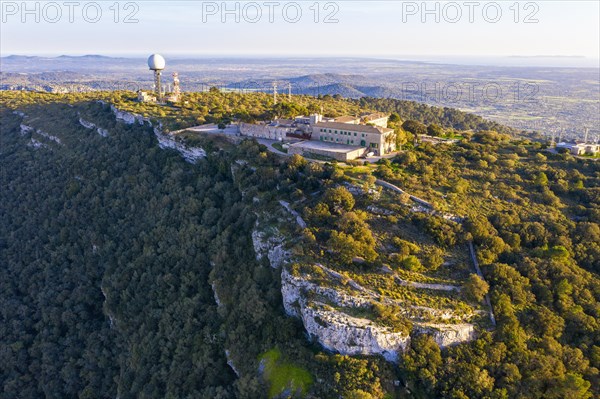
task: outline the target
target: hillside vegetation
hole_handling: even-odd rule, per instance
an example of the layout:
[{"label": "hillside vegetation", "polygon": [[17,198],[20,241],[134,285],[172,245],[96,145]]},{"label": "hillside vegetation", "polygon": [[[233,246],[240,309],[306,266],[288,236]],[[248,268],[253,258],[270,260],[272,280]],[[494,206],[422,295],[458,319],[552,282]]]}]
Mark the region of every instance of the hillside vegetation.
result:
[{"label": "hillside vegetation", "polygon": [[[380,109],[378,104],[340,99],[299,99],[293,111],[272,108],[265,94],[242,95],[213,92],[194,94],[203,107],[187,110],[129,102],[130,93],[71,95],[3,93],[1,106],[0,243],[0,342],[0,381],[3,397],[138,397],[251,398],[292,396],[322,398],[589,398],[600,395],[600,305],[600,167],[594,161],[546,153],[540,144],[515,140],[486,126],[464,126],[474,130],[459,145],[419,145],[376,165],[311,163],[300,157],[278,158],[252,140],[231,142],[221,138],[182,134],[188,145],[205,149],[207,157],[189,163],[174,149],[160,149],[152,126],[116,122],[109,102],[172,127],[222,120],[238,108],[245,108],[250,119],[265,113],[309,111],[313,100],[328,113],[345,114]],[[359,314],[401,331],[430,315],[400,313],[385,298],[436,308],[442,305],[478,324],[478,339],[442,350],[428,334],[416,334],[396,365],[378,356],[344,356],[325,351],[307,338],[301,321],[284,314],[279,271],[256,257],[251,236],[261,215],[268,215],[287,237],[300,274],[319,262],[381,295],[367,314]],[[473,311],[488,311],[481,299],[487,288],[474,280],[466,249],[471,240],[476,248],[497,323],[495,327]],[[383,179],[433,203],[434,211],[425,212],[404,196],[374,186],[375,178]],[[394,283],[388,269],[405,281],[461,286],[461,292],[444,293],[410,289]],[[401,118],[458,130],[458,121],[400,109]],[[304,230],[292,225],[278,200],[285,200],[309,223]],[[324,285],[333,280],[311,268]],[[102,129],[87,129],[81,120]]]}]

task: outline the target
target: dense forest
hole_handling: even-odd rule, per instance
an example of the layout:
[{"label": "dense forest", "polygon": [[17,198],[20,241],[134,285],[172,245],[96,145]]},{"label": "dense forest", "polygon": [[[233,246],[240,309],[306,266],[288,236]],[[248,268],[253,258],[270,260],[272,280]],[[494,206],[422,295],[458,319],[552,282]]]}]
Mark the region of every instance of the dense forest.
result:
[{"label": "dense forest", "polygon": [[268,121],[276,117],[291,118],[312,113],[322,113],[327,116],[359,115],[363,113],[376,111],[399,114],[402,120],[414,120],[426,125],[437,124],[447,129],[464,130],[493,130],[503,133],[515,133],[514,129],[456,109],[436,107],[416,102],[384,98],[363,98],[356,100],[342,98],[338,95],[332,96],[328,95],[316,97],[306,95],[294,97],[294,102],[281,101],[274,106],[272,96],[265,93],[249,93],[221,92],[216,87],[206,92],[196,93],[183,93],[180,102],[162,106],[152,103],[138,103],[136,93],[122,91],[106,92],[76,93],[65,95],[46,93],[3,92],[3,103],[13,107],[19,104],[38,104],[60,100],[67,102],[97,100],[107,101],[123,110],[162,120],[166,129],[175,130],[206,123],[230,123],[234,121],[252,122],[264,120]]},{"label": "dense forest", "polygon": [[[407,119],[448,129],[475,129],[457,145],[419,145],[376,165],[314,164],[297,157],[280,159],[252,140],[232,143],[223,139],[189,135],[188,144],[206,149],[207,157],[194,163],[187,162],[174,150],[160,150],[151,125],[117,123],[108,105],[94,101],[100,99],[122,105],[131,93],[69,96],[18,93],[5,96],[1,107],[0,242],[0,381],[2,397],[132,397],[255,398],[278,395],[273,369],[286,369],[303,381],[302,388],[286,394],[318,398],[589,398],[600,395],[600,305],[600,169],[598,162],[545,152],[542,144],[515,140],[492,126],[472,117],[456,118],[451,111],[423,109],[393,100],[363,100],[323,99],[325,112],[354,113],[376,109],[398,113],[401,122]],[[291,201],[321,191],[327,204],[337,187],[347,181],[371,180],[376,175],[434,203],[435,209],[464,216],[462,225],[446,223],[441,217],[413,216],[411,222],[425,231],[441,246],[472,241],[477,247],[497,321],[495,330],[481,332],[477,341],[442,350],[426,335],[416,336],[396,366],[378,357],[336,355],[307,339],[300,321],[284,315],[278,271],[256,260],[250,236],[259,212],[275,213],[273,203],[282,198]],[[221,121],[234,115],[241,119],[315,109],[309,104],[273,107],[266,96],[213,93],[201,93],[187,112],[178,108],[128,103],[129,110],[177,124]],[[81,125],[80,117],[108,131],[107,138]],[[345,212],[325,214],[326,226],[336,226]],[[374,251],[370,239],[361,240],[359,252]],[[362,230],[360,236],[369,238],[368,225],[354,221]],[[378,254],[372,253],[365,266],[376,265]],[[213,286],[218,286],[218,305]]]},{"label": "dense forest", "polygon": [[[255,205],[243,197],[231,174],[231,165],[240,157],[267,171],[260,179],[250,168],[247,184],[255,184],[254,190],[270,192],[278,185],[278,160],[254,143],[245,141],[240,147],[225,143],[201,142],[210,155],[196,164],[186,163],[177,152],[160,150],[150,127],[117,123],[109,107],[92,102],[78,103],[74,106],[62,103],[22,106],[19,111],[27,113],[27,122],[53,134],[61,143],[34,133],[21,134],[22,117],[2,108],[1,242],[1,286],[2,316],[0,339],[3,345],[0,377],[3,397],[192,397],[196,398],[263,397],[265,389],[257,370],[261,354],[278,347],[283,358],[302,365],[327,382],[314,389],[319,397],[332,397],[334,392],[359,387],[379,387],[378,368],[390,368],[380,359],[355,359],[324,353],[307,341],[297,320],[284,316],[277,277],[272,268],[256,263],[249,235],[255,221]],[[81,116],[111,132],[106,138],[78,124]],[[227,308],[218,313],[210,281],[220,280],[220,298]],[[242,377],[237,378],[231,367],[227,365],[226,348]],[[335,373],[348,376],[340,381],[333,378]]]}]

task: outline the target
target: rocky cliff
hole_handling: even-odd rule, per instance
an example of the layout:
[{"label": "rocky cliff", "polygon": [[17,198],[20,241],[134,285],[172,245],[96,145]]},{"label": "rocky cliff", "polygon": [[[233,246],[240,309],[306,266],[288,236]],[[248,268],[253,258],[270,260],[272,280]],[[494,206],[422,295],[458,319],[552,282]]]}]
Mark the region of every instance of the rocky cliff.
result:
[{"label": "rocky cliff", "polygon": [[260,229],[258,220],[252,233],[252,240],[257,260],[259,261],[266,257],[273,268],[279,268],[289,259],[290,255],[288,251],[284,247],[285,238],[277,231],[270,235]]},{"label": "rocky cliff", "polygon": [[319,301],[310,301],[308,297],[322,298],[333,304],[341,307],[370,308],[370,296],[357,292],[352,295],[336,289],[317,285],[304,278],[292,275],[285,267],[282,271],[282,292],[284,307],[288,314],[301,318],[308,333],[327,349],[348,355],[367,354],[380,354],[390,361],[396,361],[398,353],[404,350],[410,341],[410,337],[406,333],[395,332],[389,327],[379,326],[371,320],[351,316]]},{"label": "rocky cliff", "polygon": [[339,283],[339,287],[325,287],[310,280],[314,277],[308,274],[300,275],[290,272],[288,265],[282,269],[282,296],[286,313],[301,319],[309,335],[315,339],[327,349],[349,355],[366,354],[383,356],[386,360],[394,362],[398,360],[398,354],[405,350],[410,343],[410,335],[419,334],[430,334],[441,348],[473,340],[477,337],[472,323],[441,324],[414,322],[411,334],[395,331],[368,318],[353,316],[347,313],[353,309],[370,310],[373,302],[379,297],[374,293],[361,287],[353,286],[357,283],[336,281],[336,276],[329,273],[328,277],[334,285]]}]

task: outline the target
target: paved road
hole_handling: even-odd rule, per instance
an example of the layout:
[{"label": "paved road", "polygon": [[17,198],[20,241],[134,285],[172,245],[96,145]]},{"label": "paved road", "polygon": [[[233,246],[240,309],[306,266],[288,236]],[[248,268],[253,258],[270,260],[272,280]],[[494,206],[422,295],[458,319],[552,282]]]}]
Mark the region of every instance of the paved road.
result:
[{"label": "paved road", "polygon": [[[472,242],[473,241],[469,241],[469,250],[473,264],[477,274],[481,279],[485,281],[485,279],[479,266],[474,246]],[[496,326],[496,322],[490,298],[488,294],[485,295],[485,301],[490,310],[490,318],[493,325]]]},{"label": "paved road", "polygon": [[430,208],[433,208],[433,205],[429,202],[422,199],[406,192],[397,186],[394,185],[388,182],[378,179],[377,179],[375,183],[382,186],[383,187],[390,189],[397,192],[401,194],[405,193],[409,195],[412,200]]},{"label": "paved road", "polygon": [[289,156],[289,154],[281,151],[273,147],[272,144],[277,143],[282,143],[279,141],[260,138],[255,138],[258,143],[261,144],[265,145],[269,151],[282,156]]},{"label": "paved road", "polygon": [[460,291],[460,287],[452,285],[442,284],[423,283],[415,282],[404,280],[397,276],[394,276],[395,280],[401,285],[414,287],[415,288],[435,290],[448,291]]}]

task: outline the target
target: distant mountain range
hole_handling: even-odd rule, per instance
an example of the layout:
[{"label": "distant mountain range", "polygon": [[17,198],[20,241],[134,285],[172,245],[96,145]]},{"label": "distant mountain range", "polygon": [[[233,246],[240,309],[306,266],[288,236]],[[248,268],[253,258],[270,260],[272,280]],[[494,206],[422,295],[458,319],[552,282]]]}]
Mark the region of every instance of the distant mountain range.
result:
[{"label": "distant mountain range", "polygon": [[[372,97],[411,100],[434,105],[461,109],[516,128],[577,135],[587,126],[592,134],[600,134],[599,68],[485,66],[448,64],[430,62],[383,59],[339,58],[309,58],[211,57],[185,58],[167,57],[167,65],[162,79],[168,86],[171,73],[178,71],[183,91],[200,91],[215,86],[233,89],[272,91],[273,83],[277,84],[279,93],[286,94],[291,84],[293,94],[318,95],[339,95],[349,98]],[[151,90],[153,77],[147,66],[145,57],[112,57],[94,54],[78,56],[64,55],[57,57],[14,55],[0,58],[0,89],[57,91],[122,90]]]}]

